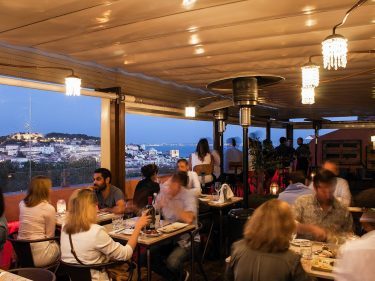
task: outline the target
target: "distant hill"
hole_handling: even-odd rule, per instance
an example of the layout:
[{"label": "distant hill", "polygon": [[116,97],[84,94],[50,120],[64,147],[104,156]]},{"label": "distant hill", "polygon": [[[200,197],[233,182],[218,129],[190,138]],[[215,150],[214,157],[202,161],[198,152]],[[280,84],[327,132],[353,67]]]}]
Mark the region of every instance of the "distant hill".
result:
[{"label": "distant hill", "polygon": [[62,133],[52,132],[45,135],[45,138],[60,138],[75,139],[88,140],[92,139],[96,140],[100,140],[100,138],[99,137],[89,136],[85,134],[74,134]]}]

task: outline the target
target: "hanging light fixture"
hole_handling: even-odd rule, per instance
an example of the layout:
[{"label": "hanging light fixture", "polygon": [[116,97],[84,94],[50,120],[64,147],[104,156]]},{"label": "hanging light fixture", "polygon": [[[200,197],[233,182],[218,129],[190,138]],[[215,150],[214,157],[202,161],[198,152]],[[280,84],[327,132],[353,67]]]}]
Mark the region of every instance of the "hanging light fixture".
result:
[{"label": "hanging light fixture", "polygon": [[367,1],[368,0],[360,0],[347,11],[342,21],[338,24],[333,27],[333,31],[332,35],[328,36],[322,43],[322,49],[324,68],[329,70],[333,67],[336,71],[339,68],[345,68],[347,63],[347,39],[343,36],[335,33],[336,28],[344,24],[347,18],[352,11]]},{"label": "hanging light fixture", "polygon": [[306,88],[302,87],[301,92],[302,100],[302,104],[314,104],[315,102],[315,88],[313,87],[308,87]]},{"label": "hanging light fixture", "polygon": [[185,117],[195,118],[196,116],[196,108],[193,106],[188,106],[186,107],[185,108]]},{"label": "hanging light fixture", "polygon": [[80,96],[81,90],[81,79],[78,77],[74,75],[74,73],[71,74],[73,75],[68,76],[65,78],[65,82],[66,92],[65,92],[67,96]]},{"label": "hanging light fixture", "polygon": [[373,150],[375,150],[375,135],[373,136],[371,136],[371,141],[373,144]]},{"label": "hanging light fixture", "polygon": [[323,59],[324,68],[329,70],[333,68],[336,70],[339,68],[345,68],[347,63],[347,39],[341,35],[334,33],[326,38],[322,43],[322,47]]},{"label": "hanging light fixture", "polygon": [[319,84],[319,66],[311,62],[311,60],[309,60],[309,62],[301,67],[302,71],[302,87],[304,88],[313,87],[317,87]]}]

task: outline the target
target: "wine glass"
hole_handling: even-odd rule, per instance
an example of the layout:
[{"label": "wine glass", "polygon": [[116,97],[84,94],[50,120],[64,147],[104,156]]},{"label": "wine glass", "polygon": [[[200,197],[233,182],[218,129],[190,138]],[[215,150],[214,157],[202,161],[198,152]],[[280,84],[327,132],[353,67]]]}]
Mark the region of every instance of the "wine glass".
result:
[{"label": "wine glass", "polygon": [[219,198],[220,194],[221,186],[219,182],[216,182],[214,187],[217,195],[217,201]]}]

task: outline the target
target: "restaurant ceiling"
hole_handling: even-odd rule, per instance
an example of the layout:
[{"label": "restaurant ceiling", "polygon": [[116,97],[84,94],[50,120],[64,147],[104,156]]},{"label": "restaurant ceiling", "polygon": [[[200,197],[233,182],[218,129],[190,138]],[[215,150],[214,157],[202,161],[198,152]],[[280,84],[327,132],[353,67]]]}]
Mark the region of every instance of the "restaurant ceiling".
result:
[{"label": "restaurant ceiling", "polygon": [[[92,63],[94,69],[99,65],[118,73],[119,69],[126,71],[125,76],[129,73],[138,73],[187,86],[179,89],[161,83],[159,88],[147,81],[140,80],[132,81],[102,77],[87,79],[83,82],[86,87],[103,87],[122,86],[125,91],[134,88],[132,93],[141,97],[162,100],[179,108],[190,102],[203,106],[220,98],[203,91],[209,82],[240,73],[271,74],[286,77],[284,82],[259,91],[260,102],[267,106],[255,108],[254,114],[263,117],[270,116],[279,119],[306,117],[317,118],[324,116],[375,116],[374,54],[349,54],[347,68],[338,70],[324,70],[321,56],[314,57],[313,62],[319,64],[321,84],[316,90],[316,101],[314,105],[302,105],[300,96],[301,78],[300,67],[308,61],[310,55],[321,55],[321,41],[332,33],[333,26],[341,21],[348,9],[355,4],[354,0],[283,1],[261,0],[237,1],[231,0],[197,0],[191,7],[183,7],[182,0],[154,1],[149,0],[77,1],[73,0],[41,1],[18,0],[0,2],[0,42],[28,48],[12,60],[35,63],[33,50],[40,50],[49,54],[56,54],[78,61]],[[351,14],[346,23],[336,31],[348,39],[349,51],[374,50],[375,0],[369,0]],[[54,83],[56,78],[45,75],[43,79]],[[8,70],[0,69],[0,74],[9,74]],[[18,76],[31,78],[25,74],[19,71]],[[231,114],[236,115],[239,110],[231,109]],[[3,52],[0,59],[7,59]],[[52,63],[47,59],[44,63]]]}]

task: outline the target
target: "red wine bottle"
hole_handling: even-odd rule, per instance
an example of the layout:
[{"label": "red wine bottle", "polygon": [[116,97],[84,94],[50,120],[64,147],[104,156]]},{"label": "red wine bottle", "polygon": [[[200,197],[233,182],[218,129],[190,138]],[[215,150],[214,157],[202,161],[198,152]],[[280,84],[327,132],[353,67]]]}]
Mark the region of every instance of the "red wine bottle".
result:
[{"label": "red wine bottle", "polygon": [[148,216],[149,214],[151,217],[151,222],[146,226],[146,230],[155,230],[155,209],[152,204],[153,198],[154,197],[150,196],[148,198],[148,203],[145,207],[145,208],[148,212]]}]

